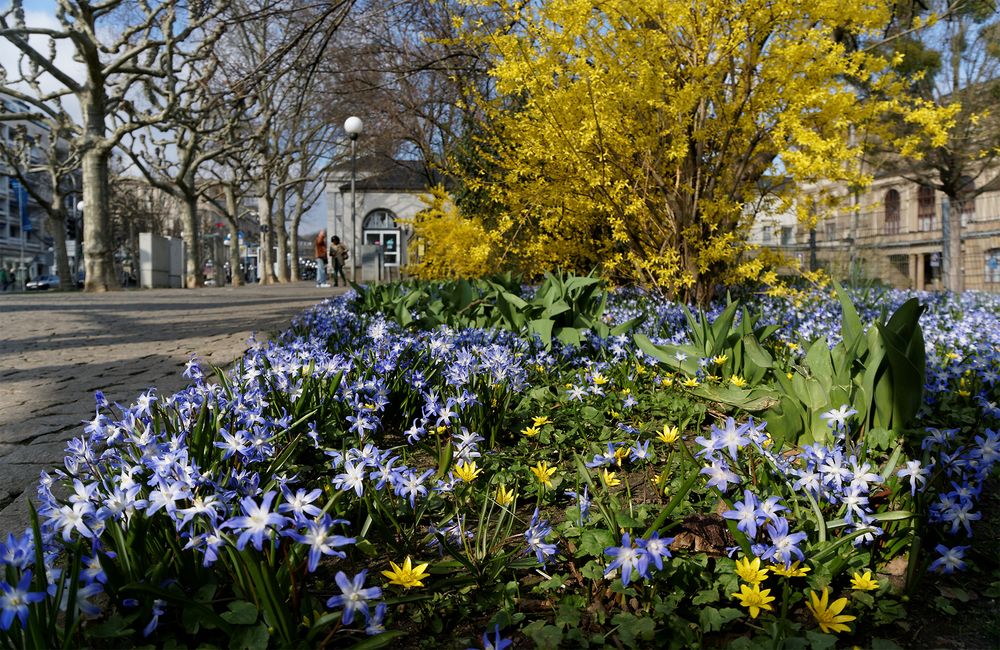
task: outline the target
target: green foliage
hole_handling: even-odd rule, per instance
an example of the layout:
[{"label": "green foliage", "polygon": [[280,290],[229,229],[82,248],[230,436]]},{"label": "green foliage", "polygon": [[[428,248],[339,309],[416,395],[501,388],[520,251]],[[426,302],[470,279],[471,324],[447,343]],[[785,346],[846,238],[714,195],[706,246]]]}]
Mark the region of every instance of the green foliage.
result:
[{"label": "green foliage", "polygon": [[[801,444],[827,440],[829,428],[821,414],[845,404],[858,412],[861,436],[871,435],[871,444],[886,450],[914,417],[922,402],[926,362],[923,336],[918,321],[924,309],[915,298],[906,302],[887,320],[865,329],[855,307],[839,284],[836,290],[843,310],[840,341],[831,347],[825,337],[802,343],[806,355],[796,363],[785,362],[767,350],[768,339],[777,327],[753,328],[756,321],[744,308],[740,323],[733,324],[738,304],[733,302],[711,325],[704,314],[695,317],[686,311],[691,344],[658,346],[642,335],[634,336],[638,347],[674,370],[692,376],[698,373],[700,359],[709,359],[725,376],[738,376],[746,381],[747,387],[700,385],[693,391],[701,397],[747,411],[761,414],[768,422],[768,430],[777,441],[794,441]],[[710,360],[724,358],[721,364]]]},{"label": "green foliage", "polygon": [[612,328],[603,319],[606,302],[606,294],[602,281],[593,275],[581,276],[560,273],[546,273],[543,282],[531,298],[522,297],[519,285],[509,273],[476,280],[432,281],[414,281],[384,285],[352,285],[358,295],[355,306],[362,314],[380,313],[404,327],[428,329],[443,325],[456,328],[501,328],[538,337],[548,349],[556,339],[566,345],[579,346],[586,331],[603,338],[623,333],[633,327],[637,319]]}]

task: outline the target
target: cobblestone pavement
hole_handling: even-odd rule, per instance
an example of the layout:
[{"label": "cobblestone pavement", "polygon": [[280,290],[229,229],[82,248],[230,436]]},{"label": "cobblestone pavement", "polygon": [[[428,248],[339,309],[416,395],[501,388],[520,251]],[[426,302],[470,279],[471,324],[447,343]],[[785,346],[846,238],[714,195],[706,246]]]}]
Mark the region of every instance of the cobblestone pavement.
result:
[{"label": "cobblestone pavement", "polygon": [[32,497],[41,471],[61,464],[66,440],[82,433],[82,420],[94,418],[94,390],[102,390],[110,401],[128,404],[149,387],[156,387],[159,393],[170,394],[184,387],[183,367],[193,353],[206,365],[224,366],[240,356],[252,332],[261,338],[286,328],[295,315],[338,290],[316,288],[313,283],[302,282],[286,285],[219,288],[128,291],[99,294],[66,293],[0,294],[0,534],[22,530],[27,522],[27,497]]}]

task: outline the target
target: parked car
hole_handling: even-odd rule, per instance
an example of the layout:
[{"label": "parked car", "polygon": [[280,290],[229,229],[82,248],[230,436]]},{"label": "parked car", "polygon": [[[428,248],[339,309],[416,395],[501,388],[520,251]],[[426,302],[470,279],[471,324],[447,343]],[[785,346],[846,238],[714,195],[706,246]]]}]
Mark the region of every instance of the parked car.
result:
[{"label": "parked car", "polygon": [[26,289],[30,291],[35,290],[58,289],[60,286],[60,280],[58,276],[48,275],[42,275],[36,277],[28,282],[26,285]]}]

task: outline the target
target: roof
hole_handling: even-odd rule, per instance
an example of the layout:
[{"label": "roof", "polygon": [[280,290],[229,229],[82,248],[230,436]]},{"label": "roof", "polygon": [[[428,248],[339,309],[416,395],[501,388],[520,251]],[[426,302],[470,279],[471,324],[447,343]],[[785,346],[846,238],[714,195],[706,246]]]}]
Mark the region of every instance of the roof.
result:
[{"label": "roof", "polygon": [[[432,186],[446,181],[438,172],[429,169],[423,161],[407,160],[393,160],[382,170],[365,176],[356,181],[355,186],[357,191],[392,191],[397,192],[418,191],[423,192],[428,190]],[[350,183],[344,183],[338,187],[342,193],[350,190]]]}]

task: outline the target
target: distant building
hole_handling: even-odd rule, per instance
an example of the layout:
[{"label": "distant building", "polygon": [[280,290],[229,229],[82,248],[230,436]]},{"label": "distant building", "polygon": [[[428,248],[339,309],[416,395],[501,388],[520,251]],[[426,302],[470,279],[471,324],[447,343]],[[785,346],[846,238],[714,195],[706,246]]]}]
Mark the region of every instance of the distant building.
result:
[{"label": "distant building", "polygon": [[[18,191],[19,182],[4,162],[0,160],[0,253],[0,266],[16,271],[23,263],[27,278],[54,272],[53,238],[50,234],[46,210],[31,198],[26,191]],[[0,122],[0,136],[6,144],[14,141],[16,129],[23,127],[28,137],[34,144],[29,154],[30,163],[41,164],[44,158],[43,150],[49,144],[50,132],[44,123],[25,120]],[[67,239],[72,239],[75,235],[77,213],[76,206],[80,199],[80,193],[71,193],[66,196],[67,216]],[[0,111],[7,113],[29,112],[29,106],[0,93]],[[42,193],[48,196],[48,180],[40,171],[37,176],[42,187]],[[71,268],[75,268],[77,247],[68,245]]]},{"label": "distant building", "polygon": [[[364,251],[375,251],[380,255],[384,279],[399,277],[400,270],[408,263],[407,244],[412,231],[409,221],[428,206],[421,199],[440,178],[434,173],[429,171],[422,161],[359,161],[355,186],[356,205],[352,219],[351,192],[351,169],[348,165],[331,172],[327,179],[327,236],[339,236],[350,250],[351,256],[348,265],[358,279],[362,277],[360,270]],[[361,246],[373,246],[378,248],[363,250]]]},{"label": "distant building", "polygon": [[822,216],[815,231],[799,227],[796,249],[806,263],[813,255],[817,263],[839,278],[853,274],[858,277],[880,279],[896,287],[929,290],[942,288],[943,245],[942,220],[953,211],[961,212],[961,234],[960,271],[965,289],[1000,292],[1000,191],[987,191],[954,204],[942,193],[895,175],[888,174],[876,178],[872,185],[855,198],[842,191],[844,201],[840,208]]}]

